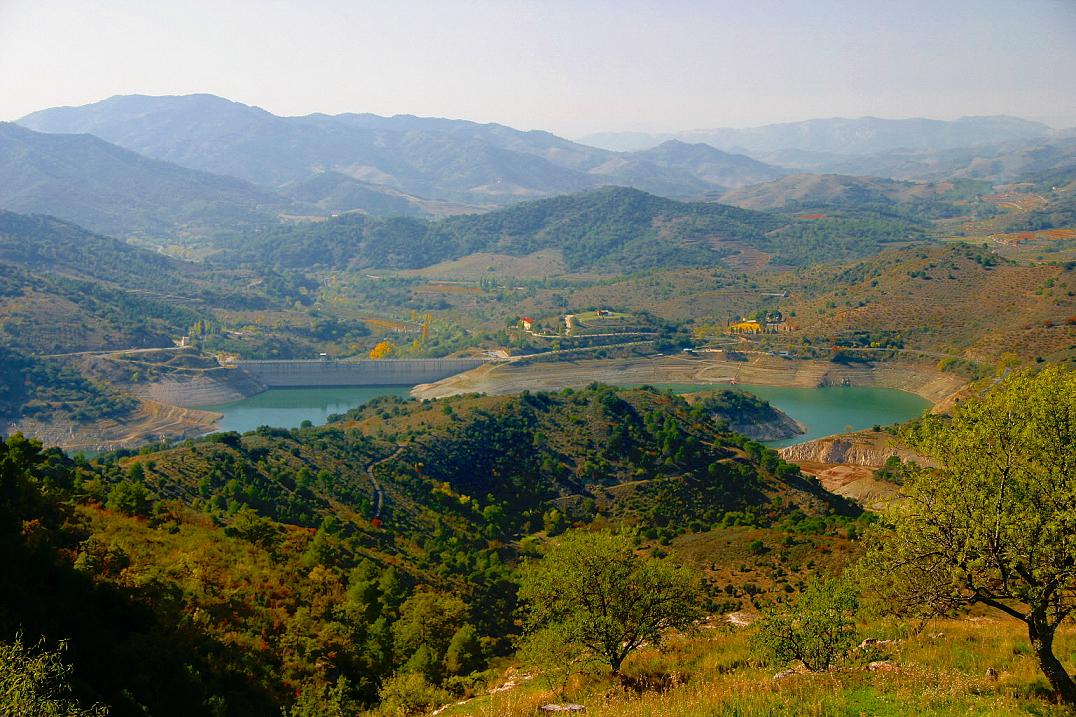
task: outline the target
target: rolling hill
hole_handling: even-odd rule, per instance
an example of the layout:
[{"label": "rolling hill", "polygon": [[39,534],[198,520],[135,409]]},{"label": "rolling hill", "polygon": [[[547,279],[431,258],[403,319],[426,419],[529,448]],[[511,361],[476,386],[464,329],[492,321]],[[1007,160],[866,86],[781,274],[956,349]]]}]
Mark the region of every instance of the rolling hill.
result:
[{"label": "rolling hill", "polygon": [[117,236],[171,237],[209,234],[221,227],[236,228],[265,225],[276,221],[276,214],[292,203],[275,193],[229,177],[223,177],[148,158],[90,135],[50,134],[36,132],[11,123],[0,123],[0,208],[22,213],[48,213],[80,224],[96,231]]},{"label": "rolling hill", "polygon": [[987,249],[960,244],[890,251],[858,263],[838,267],[816,266],[796,277],[800,288],[786,308],[800,333],[831,345],[839,338],[867,348],[871,342],[898,339],[905,350],[925,351],[937,358],[949,355],[993,366],[1003,354],[1012,353],[1027,361],[1040,356],[1057,362],[1072,359],[1076,342],[1076,275],[1071,264],[1021,264],[1000,258]]},{"label": "rolling hill", "polygon": [[214,257],[215,262],[234,263],[268,262],[276,266],[292,268],[335,267],[419,268],[481,252],[520,256],[551,249],[560,251],[571,270],[617,266],[621,269],[668,263],[678,264],[713,263],[723,254],[706,240],[720,236],[730,240],[762,239],[762,229],[777,226],[773,217],[715,204],[686,204],[625,188],[612,187],[590,192],[532,201],[484,214],[453,217],[434,223],[404,217],[380,219],[352,215],[315,223],[291,225],[221,241],[222,252]]},{"label": "rolling hill", "polygon": [[554,250],[570,271],[601,271],[614,274],[659,267],[712,265],[748,247],[777,255],[780,263],[799,266],[816,261],[853,258],[870,255],[889,242],[924,241],[926,224],[921,221],[871,212],[832,212],[832,216],[808,218],[751,211],[715,203],[680,202],[621,187],[608,187],[594,191],[526,202],[485,214],[452,217],[433,223],[406,217],[381,219],[350,215],[321,222],[297,224],[226,238],[212,261],[225,264],[268,264],[286,269],[349,268],[415,269],[476,254],[493,254],[520,257]]},{"label": "rolling hill", "polygon": [[956,182],[919,183],[872,177],[856,177],[832,174],[795,174],[772,181],[731,190],[720,197],[723,203],[755,210],[810,208],[830,206],[855,207],[907,204],[925,205],[930,203],[947,204],[980,194],[988,194],[992,191],[990,183],[965,180]]},{"label": "rolling hill", "polygon": [[8,348],[43,353],[55,353],[102,349],[171,345],[171,337],[183,332],[199,316],[193,307],[203,298],[203,287],[197,284],[195,267],[46,216],[26,216],[0,210],[0,334]]}]

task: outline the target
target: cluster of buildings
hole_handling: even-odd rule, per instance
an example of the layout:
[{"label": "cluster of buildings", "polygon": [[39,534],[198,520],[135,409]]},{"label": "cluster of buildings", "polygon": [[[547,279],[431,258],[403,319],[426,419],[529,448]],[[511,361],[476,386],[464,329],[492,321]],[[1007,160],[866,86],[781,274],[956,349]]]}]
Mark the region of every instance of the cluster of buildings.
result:
[{"label": "cluster of buildings", "polygon": [[749,319],[736,319],[728,324],[727,329],[730,333],[739,334],[752,334],[775,333],[790,330],[781,311],[767,312],[764,317]]}]

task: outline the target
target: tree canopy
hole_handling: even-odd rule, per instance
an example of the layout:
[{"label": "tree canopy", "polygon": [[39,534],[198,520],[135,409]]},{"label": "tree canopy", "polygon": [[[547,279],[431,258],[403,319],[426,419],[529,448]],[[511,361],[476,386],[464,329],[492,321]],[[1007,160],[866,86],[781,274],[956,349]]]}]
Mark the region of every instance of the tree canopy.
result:
[{"label": "tree canopy", "polygon": [[894,593],[900,603],[927,613],[942,613],[970,603],[983,603],[1026,623],[1032,647],[1043,671],[1058,695],[1070,704],[1076,702],[1076,685],[1052,651],[1055,631],[1076,610],[1076,372],[1055,365],[1036,372],[1025,370],[1011,375],[958,409],[951,418],[928,417],[909,434],[909,442],[939,465],[908,470],[900,499],[885,515],[886,528],[877,535],[868,558],[869,571],[885,589]]},{"label": "tree canopy", "polygon": [[553,542],[541,559],[524,567],[520,596],[530,606],[526,621],[529,634],[548,643],[572,645],[607,664],[615,675],[627,656],[645,643],[659,644],[666,630],[687,629],[702,615],[700,581],[693,570],[666,559],[642,557],[635,552],[633,542],[627,535],[602,532],[572,531]]}]

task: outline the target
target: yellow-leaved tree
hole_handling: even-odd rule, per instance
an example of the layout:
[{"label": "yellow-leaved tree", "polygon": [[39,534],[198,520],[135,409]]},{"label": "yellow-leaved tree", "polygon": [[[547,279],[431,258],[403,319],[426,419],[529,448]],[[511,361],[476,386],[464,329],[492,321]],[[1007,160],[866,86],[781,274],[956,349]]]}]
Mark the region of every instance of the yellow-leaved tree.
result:
[{"label": "yellow-leaved tree", "polygon": [[391,341],[384,340],[375,345],[369,354],[371,359],[383,359],[391,356],[395,349],[395,345]]}]

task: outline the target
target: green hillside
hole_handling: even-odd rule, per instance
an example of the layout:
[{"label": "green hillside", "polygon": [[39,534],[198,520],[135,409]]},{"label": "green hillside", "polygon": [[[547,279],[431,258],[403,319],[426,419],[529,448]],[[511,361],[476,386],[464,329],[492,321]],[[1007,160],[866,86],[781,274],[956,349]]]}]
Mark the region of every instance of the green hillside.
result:
[{"label": "green hillside", "polygon": [[[703,411],[667,394],[593,387],[585,391],[416,403],[381,399],[325,427],[219,435],[180,446],[86,464],[15,438],[1,444],[0,546],[7,569],[0,593],[0,631],[69,639],[75,689],[86,704],[99,699],[111,705],[113,714],[268,714],[304,695],[311,700],[333,687],[354,708],[373,702],[384,679],[403,664],[422,665],[428,680],[464,692],[489,660],[510,651],[515,624],[515,565],[541,538],[575,524],[634,524],[661,541],[726,524],[822,526],[857,513],[756,443],[723,431]],[[414,630],[437,623],[444,637],[416,643]]]},{"label": "green hillside", "polygon": [[774,262],[799,265],[820,261],[854,258],[874,254],[886,243],[925,239],[925,222],[883,212],[833,212],[831,216],[810,219],[750,211],[713,203],[684,203],[621,187],[608,187],[597,191],[533,201],[485,214],[454,217],[434,223],[404,218],[375,219],[352,215],[322,222],[292,225],[231,238],[221,242],[222,251],[213,260],[224,263],[265,263],[293,269],[376,267],[390,269],[419,268],[481,252],[521,256],[548,249],[559,250],[570,271],[602,271],[618,273],[661,267],[712,265],[746,245],[778,255]]}]

